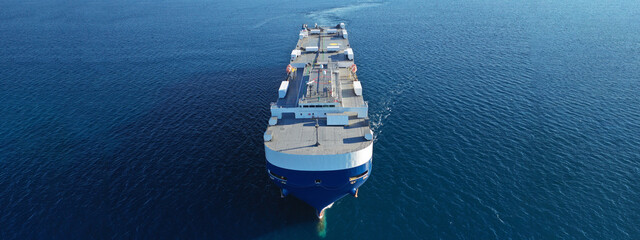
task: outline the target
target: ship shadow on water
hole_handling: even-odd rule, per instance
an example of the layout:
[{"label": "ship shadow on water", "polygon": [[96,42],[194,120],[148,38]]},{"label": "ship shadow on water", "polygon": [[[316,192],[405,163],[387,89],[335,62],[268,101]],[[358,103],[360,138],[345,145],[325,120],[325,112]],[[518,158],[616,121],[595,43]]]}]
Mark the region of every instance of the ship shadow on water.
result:
[{"label": "ship shadow on water", "polygon": [[101,232],[117,238],[140,238],[157,235],[162,238],[211,238],[234,239],[255,238],[296,225],[309,225],[311,232],[318,221],[313,208],[293,197],[280,198],[278,189],[269,179],[266,172],[262,134],[267,124],[269,103],[275,100],[278,83],[282,74],[282,69],[277,69],[210,72],[196,75],[162,90],[154,107],[138,118],[116,128],[114,133],[122,144],[104,167],[108,169],[102,205],[108,212]]}]

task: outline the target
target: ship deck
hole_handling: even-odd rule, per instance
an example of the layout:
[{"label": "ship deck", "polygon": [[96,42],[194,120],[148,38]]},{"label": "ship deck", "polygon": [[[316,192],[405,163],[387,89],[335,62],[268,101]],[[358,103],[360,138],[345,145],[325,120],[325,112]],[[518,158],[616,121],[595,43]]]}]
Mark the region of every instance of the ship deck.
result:
[{"label": "ship deck", "polygon": [[[322,36],[318,35],[309,35],[309,36],[299,40],[297,44],[296,49],[302,50],[304,53],[304,47],[311,46],[318,46],[318,52],[307,53],[303,54],[291,63],[312,63],[316,62],[320,64],[325,64],[330,61],[334,62],[343,61],[347,61],[353,63],[353,61],[347,59],[343,52],[347,48],[351,48],[348,40],[334,34],[335,35],[326,35]],[[329,52],[325,49],[332,44],[336,44],[340,47],[340,51],[333,52]]]},{"label": "ship deck", "polygon": [[[316,110],[320,112],[320,108],[328,109],[327,112],[334,112],[339,109],[345,110],[368,107],[362,96],[355,95],[353,82],[358,78],[351,71],[350,66],[354,64],[353,60],[348,59],[345,51],[351,47],[347,38],[343,38],[338,28],[338,33],[327,33],[324,29],[321,34],[311,34],[297,41],[295,50],[300,50],[301,54],[291,61],[291,65],[298,67],[293,77],[289,77],[289,85],[285,97],[277,100],[272,107],[283,108],[297,108],[300,112]],[[374,141],[364,139],[365,134],[370,133],[369,119],[354,112],[343,112],[344,115],[348,115],[348,126],[338,126],[328,125],[326,115],[318,117],[318,133],[316,134],[316,119],[308,118],[301,118],[292,113],[288,114],[283,113],[281,119],[277,119],[277,124],[268,126],[265,134],[272,136],[271,140],[265,142],[265,146],[275,151],[291,154],[308,155],[320,155],[341,154],[357,151],[370,146]],[[317,51],[305,51],[306,47],[318,47]],[[329,50],[329,46],[338,46],[339,50]],[[316,146],[316,137],[320,144]]]},{"label": "ship deck", "polygon": [[326,119],[318,118],[318,138],[320,145],[316,147],[316,140],[315,119],[304,119],[284,118],[278,121],[278,125],[270,126],[267,131],[272,130],[274,140],[269,142],[265,142],[266,146],[275,151],[291,154],[310,155],[319,155],[340,154],[357,151],[368,147],[372,142],[363,138],[365,131],[369,131],[369,123],[368,119],[360,119],[353,115],[349,117],[349,126],[327,126]]},{"label": "ship deck", "polygon": [[[336,82],[336,98],[322,95],[322,96],[316,99],[305,99],[305,101],[314,100],[317,102],[333,103],[336,99],[342,107],[359,107],[366,104],[362,96],[358,96],[354,93],[353,84],[353,79],[350,79],[349,74],[349,68],[338,68],[338,79]],[[307,90],[306,85],[315,79],[320,84],[329,84],[326,82],[323,83],[317,80],[327,80],[319,76],[317,72],[308,73],[308,71],[303,69],[301,72],[300,68],[296,73],[296,77],[290,80],[290,84],[285,97],[283,98],[279,98],[276,103],[277,106],[290,108],[298,106],[300,100],[305,94]]]}]

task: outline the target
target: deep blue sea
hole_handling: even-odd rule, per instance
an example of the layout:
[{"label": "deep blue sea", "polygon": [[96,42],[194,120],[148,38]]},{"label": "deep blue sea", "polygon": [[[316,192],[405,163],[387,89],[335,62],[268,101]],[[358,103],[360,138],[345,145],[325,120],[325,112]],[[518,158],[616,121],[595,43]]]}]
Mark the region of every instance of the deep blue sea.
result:
[{"label": "deep blue sea", "polygon": [[[5,0],[0,3],[0,239],[612,239],[640,239],[640,2],[631,0],[449,1],[220,1],[190,0],[155,1]],[[277,99],[277,90],[302,23],[346,23],[376,136],[372,175],[356,197],[347,196],[328,210],[325,224],[317,221],[313,208],[294,198],[280,199],[278,188],[267,179],[262,135],[267,124],[269,103]]]}]

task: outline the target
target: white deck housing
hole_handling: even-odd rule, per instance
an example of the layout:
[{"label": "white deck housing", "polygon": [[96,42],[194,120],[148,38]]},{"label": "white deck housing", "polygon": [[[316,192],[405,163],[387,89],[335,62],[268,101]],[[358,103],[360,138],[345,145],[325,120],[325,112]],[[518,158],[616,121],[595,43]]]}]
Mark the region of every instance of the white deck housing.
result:
[{"label": "white deck housing", "polygon": [[338,45],[331,45],[327,46],[327,51],[331,52],[335,52],[340,50],[340,46]]},{"label": "white deck housing", "polygon": [[308,32],[305,30],[301,30],[299,34],[299,38],[300,40],[308,36]]},{"label": "white deck housing", "polygon": [[318,46],[306,46],[304,49],[305,51],[310,52],[317,52],[318,50]]},{"label": "white deck housing", "polygon": [[327,125],[332,126],[345,126],[349,124],[349,119],[347,114],[339,113],[328,113],[327,116]]},{"label": "white deck housing", "polygon": [[277,117],[271,117],[269,120],[269,125],[272,126],[277,124],[277,119],[278,121]]},{"label": "white deck housing", "polygon": [[354,59],[354,55],[353,50],[352,48],[347,48],[344,53],[345,53],[345,56],[346,54],[348,60],[352,60]]},{"label": "white deck housing", "polygon": [[268,130],[264,133],[263,138],[265,142],[268,142],[272,140],[272,131]]},{"label": "white deck housing", "polygon": [[360,96],[362,95],[362,86],[360,82],[361,81],[354,81],[353,83],[353,87],[355,95]]},{"label": "white deck housing", "polygon": [[294,49],[296,50],[292,50],[291,55],[291,59],[292,61],[296,59],[296,58],[302,54],[302,51],[298,49]]},{"label": "white deck housing", "polygon": [[279,88],[279,98],[284,98],[286,96],[289,85],[289,81],[282,81],[282,82]]}]

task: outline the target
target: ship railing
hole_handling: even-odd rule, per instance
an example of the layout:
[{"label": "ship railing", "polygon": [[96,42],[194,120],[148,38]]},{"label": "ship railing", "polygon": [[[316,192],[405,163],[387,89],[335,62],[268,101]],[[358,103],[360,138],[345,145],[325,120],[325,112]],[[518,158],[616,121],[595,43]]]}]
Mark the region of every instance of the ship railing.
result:
[{"label": "ship railing", "polygon": [[355,81],[359,81],[356,73],[355,73],[351,71],[349,71],[351,73],[349,74],[350,80]]}]

